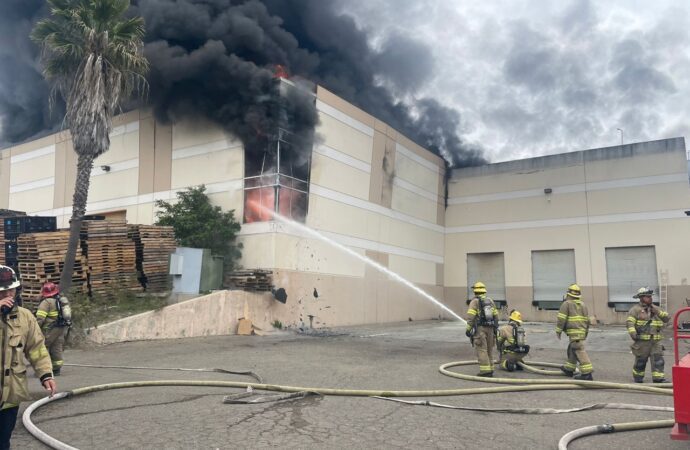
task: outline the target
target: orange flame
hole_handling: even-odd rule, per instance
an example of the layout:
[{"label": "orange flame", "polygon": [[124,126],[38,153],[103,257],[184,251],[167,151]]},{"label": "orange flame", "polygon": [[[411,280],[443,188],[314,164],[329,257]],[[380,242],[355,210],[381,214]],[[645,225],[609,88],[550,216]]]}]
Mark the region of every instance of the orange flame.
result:
[{"label": "orange flame", "polygon": [[276,64],[274,68],[274,78],[282,78],[287,79],[290,77],[287,69],[284,65]]},{"label": "orange flame", "polygon": [[274,188],[272,187],[264,187],[246,191],[244,218],[244,222],[248,223],[268,221],[272,220],[275,199]]}]

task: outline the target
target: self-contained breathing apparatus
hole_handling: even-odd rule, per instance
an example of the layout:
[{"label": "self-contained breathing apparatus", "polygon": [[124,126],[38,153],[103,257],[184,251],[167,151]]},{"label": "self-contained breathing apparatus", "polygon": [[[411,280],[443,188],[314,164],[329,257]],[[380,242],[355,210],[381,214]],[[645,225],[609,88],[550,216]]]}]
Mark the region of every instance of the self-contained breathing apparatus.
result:
[{"label": "self-contained breathing apparatus", "polygon": [[510,323],[513,329],[513,340],[514,344],[508,345],[505,349],[518,354],[526,354],[529,352],[530,346],[526,344],[525,331],[523,327],[516,323]]}]

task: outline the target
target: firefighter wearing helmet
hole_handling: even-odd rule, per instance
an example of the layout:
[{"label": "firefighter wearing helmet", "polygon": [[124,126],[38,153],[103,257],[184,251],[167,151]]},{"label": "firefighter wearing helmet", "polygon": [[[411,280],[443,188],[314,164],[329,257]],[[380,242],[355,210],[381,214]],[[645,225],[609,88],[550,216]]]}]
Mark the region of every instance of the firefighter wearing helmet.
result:
[{"label": "firefighter wearing helmet", "polygon": [[476,282],[472,287],[474,297],[469,301],[469,305],[466,317],[467,325],[466,334],[471,340],[476,350],[480,371],[478,375],[484,377],[493,377],[493,349],[495,345],[496,335],[496,330],[498,323],[498,311],[493,300],[487,296],[487,290],[485,285],[481,282]]},{"label": "firefighter wearing helmet", "polygon": [[34,317],[30,311],[16,304],[16,293],[20,283],[14,271],[9,267],[0,264],[0,342],[2,342],[2,354],[0,372],[0,386],[2,386],[2,396],[0,400],[0,448],[10,448],[10,439],[15,425],[20,402],[30,400],[25,358],[29,361],[42,385],[51,397],[56,393],[57,387],[52,373],[50,357],[44,343],[44,338]]},{"label": "firefighter wearing helmet", "polygon": [[652,379],[654,383],[665,383],[663,350],[662,339],[663,339],[662,330],[664,326],[670,319],[669,314],[653,304],[653,290],[647,287],[641,287],[633,297],[639,299],[640,303],[630,309],[626,322],[628,331],[634,342],[630,347],[635,358],[633,368],[633,378],[636,383],[642,383],[645,375],[647,360],[651,360]]},{"label": "firefighter wearing helmet", "polygon": [[[590,320],[588,314],[588,309],[581,299],[581,289],[576,283],[569,286],[558,313],[557,318],[557,325],[555,330],[559,341],[561,338],[561,334],[564,330],[570,341],[567,350],[567,362],[561,367],[561,371],[567,376],[580,380],[593,380],[593,367],[591,362],[585,349],[585,341],[588,335]],[[579,362],[580,374],[574,375]]]},{"label": "firefighter wearing helmet", "polygon": [[71,325],[71,309],[67,298],[60,295],[58,286],[52,282],[45,282],[41,292],[42,300],[39,305],[36,314],[37,321],[45,337],[45,344],[49,352],[52,363],[53,373],[56,376],[60,375],[61,369],[63,365],[63,350],[66,332]]},{"label": "firefighter wearing helmet", "polygon": [[516,310],[512,310],[510,314],[508,324],[502,326],[498,329],[497,342],[497,346],[500,356],[500,367],[505,370],[512,372],[515,370],[523,370],[520,364],[528,353],[530,347],[526,344],[524,328],[522,326],[523,322],[521,313]]}]

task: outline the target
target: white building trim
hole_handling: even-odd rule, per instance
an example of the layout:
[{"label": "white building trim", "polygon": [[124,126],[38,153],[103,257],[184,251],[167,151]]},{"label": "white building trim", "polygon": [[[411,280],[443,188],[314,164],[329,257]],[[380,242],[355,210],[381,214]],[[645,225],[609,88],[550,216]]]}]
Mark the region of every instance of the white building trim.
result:
[{"label": "white building trim", "polygon": [[332,117],[337,120],[371,137],[374,137],[374,129],[331,106],[321,100],[317,99],[316,102],[316,106],[317,110]]},{"label": "white building trim", "polygon": [[666,210],[662,211],[653,211],[645,212],[616,214],[593,216],[588,217],[584,216],[568,218],[498,223],[473,225],[446,228],[446,234],[480,232],[488,231],[509,230],[566,226],[594,224],[622,223],[666,219],[677,219],[686,218],[685,210]]},{"label": "white building trim", "polygon": [[[688,183],[688,177],[686,173],[673,174],[641,177],[629,178],[614,180],[558,186],[544,186],[552,189],[552,195],[580,192],[624,188],[681,182]],[[448,204],[452,205],[485,202],[514,199],[545,196],[544,188],[534,189],[468,196],[455,197],[449,199]]]},{"label": "white building trim", "polygon": [[310,187],[310,193],[342,203],[376,213],[408,224],[415,225],[428,230],[440,233],[444,233],[444,227],[439,225],[416,218],[365,200],[360,199],[349,195],[320,186],[312,183]]},{"label": "white building trim", "polygon": [[[129,206],[133,206],[151,203],[157,200],[163,200],[168,201],[174,199],[177,193],[185,190],[187,188],[180,188],[171,190],[133,196],[123,197],[87,203],[87,214],[99,211],[125,208]],[[243,179],[238,179],[226,182],[206,184],[206,194],[213,194],[225,192],[234,192],[243,188]],[[64,207],[32,213],[35,215],[49,215],[56,216],[71,215],[72,205]]]},{"label": "white building trim", "polygon": [[54,145],[55,144],[40,148],[36,150],[30,151],[19,155],[11,156],[10,160],[11,164],[13,164],[37,158],[55,153],[56,146]]},{"label": "white building trim", "polygon": [[[318,232],[326,237],[346,246],[396,255],[441,264],[445,261],[443,257],[435,255],[368,240],[317,229]],[[309,239],[318,239],[311,235],[278,222],[262,222],[243,225],[239,235],[246,236],[269,233],[273,232]]]},{"label": "white building trim", "polygon": [[[139,167],[139,158],[133,158],[133,159],[107,164],[100,164],[96,163],[93,168],[91,173],[91,177],[101,176],[126,170],[137,168]],[[106,171],[101,168],[104,166],[110,167],[110,171]]]},{"label": "white building trim", "polygon": [[325,145],[321,144],[313,147],[313,152],[342,163],[366,173],[371,173],[371,165],[354,157]]},{"label": "white building trim", "polygon": [[109,136],[112,138],[131,132],[139,130],[140,126],[139,120],[132,122],[113,128]]},{"label": "white building trim", "polygon": [[238,141],[227,139],[222,139],[222,140],[176,149],[172,151],[172,160],[176,160],[211,153],[221,151],[230,150],[242,147],[242,143]]},{"label": "white building trim", "polygon": [[438,203],[439,199],[437,195],[407,181],[397,176],[393,180],[394,185],[418,195],[427,199],[435,203]]},{"label": "white building trim", "polygon": [[405,157],[430,170],[435,173],[440,174],[442,173],[442,168],[430,161],[418,155],[401,144],[396,141],[396,153],[399,153]]},{"label": "white building trim", "polygon": [[10,194],[41,188],[50,186],[54,185],[55,181],[55,177],[49,177],[42,179],[38,180],[19,184],[11,185],[9,191]]}]

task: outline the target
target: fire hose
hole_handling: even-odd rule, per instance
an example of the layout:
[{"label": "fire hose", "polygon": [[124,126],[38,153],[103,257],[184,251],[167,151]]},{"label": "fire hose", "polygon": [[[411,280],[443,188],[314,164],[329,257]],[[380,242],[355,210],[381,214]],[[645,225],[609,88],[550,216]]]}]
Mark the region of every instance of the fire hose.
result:
[{"label": "fire hose", "polygon": [[[392,397],[423,397],[454,396],[547,390],[594,389],[607,389],[622,390],[652,394],[672,395],[671,383],[660,384],[656,387],[635,384],[577,380],[569,379],[565,381],[536,379],[486,378],[463,374],[449,370],[453,367],[477,364],[477,361],[460,361],[443,364],[438,371],[447,376],[472,381],[488,382],[511,385],[476,388],[469,388],[422,390],[372,390],[304,387],[236,381],[194,380],[163,380],[111,383],[84,387],[58,393],[51,398],[45,397],[28,406],[22,416],[23,423],[28,432],[49,447],[59,450],[77,450],[76,448],[54,438],[38,428],[31,419],[33,412],[49,403],[82,395],[110,390],[143,387],[172,386],[196,386],[237,388],[298,394],[283,398],[299,398],[305,393],[324,395],[370,397],[390,399]],[[605,408],[662,411],[673,411],[673,408],[613,403],[607,404],[597,404],[569,410],[559,410],[547,408],[531,408],[525,409],[456,407],[423,401],[410,403],[430,406],[491,412],[539,414],[558,414]],[[575,430],[563,436],[559,442],[559,449],[566,449],[570,442],[581,437],[608,432],[638,430],[673,426],[674,420],[658,420],[658,421],[592,426]],[[252,371],[232,371],[221,369],[139,368],[141,369],[206,371],[226,373],[238,373],[258,377]],[[525,370],[554,376],[558,372],[539,369],[532,366],[558,367],[552,363],[530,362],[530,365],[522,365]],[[83,367],[124,369],[130,367],[122,366],[104,366],[82,365]]]}]

